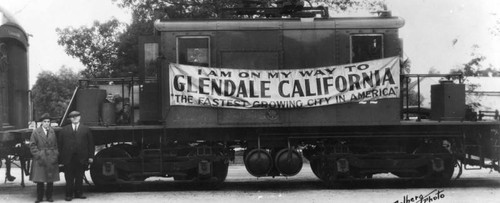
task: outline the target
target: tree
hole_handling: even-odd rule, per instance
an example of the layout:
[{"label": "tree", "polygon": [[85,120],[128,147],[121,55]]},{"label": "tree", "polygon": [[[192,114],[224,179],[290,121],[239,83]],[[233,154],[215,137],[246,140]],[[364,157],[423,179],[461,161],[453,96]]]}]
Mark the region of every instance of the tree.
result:
[{"label": "tree", "polygon": [[70,68],[64,66],[59,69],[57,73],[54,73],[50,71],[43,71],[37,75],[37,80],[32,89],[33,102],[35,113],[35,118],[39,118],[43,113],[50,113],[51,116],[62,116],[67,107],[69,103],[74,90],[77,85],[80,75],[72,71]]},{"label": "tree", "polygon": [[473,49],[470,55],[471,55],[472,58],[467,62],[458,66],[457,67],[457,68],[451,70],[450,73],[455,73],[453,74],[460,73],[464,75],[462,76],[469,77],[479,76],[480,71],[482,67],[481,61],[482,62],[487,58],[482,55],[476,52],[479,47],[478,45],[473,45],[472,48]]},{"label": "tree", "polygon": [[[403,103],[405,106],[408,100],[408,106],[415,106],[422,105],[423,102],[425,98],[420,94],[420,96],[417,91],[417,86],[419,81],[415,78],[408,78],[407,81],[403,81],[402,85],[403,89]],[[404,59],[406,60],[402,60],[400,65],[402,70],[406,72],[408,75],[411,71],[411,60],[408,58]],[[421,78],[420,81],[421,82],[426,78]]]},{"label": "tree", "polygon": [[59,36],[58,44],[64,47],[67,54],[79,59],[86,68],[82,73],[85,77],[110,77],[120,70],[122,66],[118,51],[120,43],[119,38],[123,32],[124,24],[119,22],[117,19],[112,19],[103,23],[95,21],[91,27],[87,27],[83,26],[79,28],[68,27],[63,29],[57,28],[56,31]]},{"label": "tree", "polygon": [[[153,22],[158,19],[201,18],[218,18],[223,9],[241,6],[242,1],[234,0],[112,0],[120,7],[132,10],[133,19],[132,23],[127,26],[115,19],[102,23],[95,21],[93,25],[89,27],[83,26],[77,29],[70,27],[62,29],[55,29],[59,36],[58,44],[65,47],[66,53],[78,59],[87,67],[82,74],[87,77],[111,77],[122,76],[121,73],[137,72],[138,58],[138,40],[139,36],[150,35],[154,32]],[[327,6],[334,11],[339,12],[362,9],[375,10],[379,10],[383,8],[383,0],[307,0],[306,2],[311,6]],[[266,6],[276,6],[277,0],[261,0]]]},{"label": "tree", "polygon": [[[158,19],[163,20],[168,19],[189,18],[193,19],[200,18],[214,18],[218,17],[222,9],[235,7],[239,5],[241,1],[233,0],[112,0],[120,7],[132,10],[133,20],[122,35],[120,37],[119,56],[123,66],[136,66],[138,63],[138,36],[151,35],[154,31],[153,22]],[[382,0],[308,0],[309,6],[327,6],[337,12],[363,9],[374,10],[379,10],[384,8]],[[263,0],[268,6],[276,6],[276,0],[271,1]]]},{"label": "tree", "polygon": [[454,69],[450,70],[450,73],[454,74],[461,73],[464,77],[464,82],[466,85],[466,93],[470,94],[466,94],[466,104],[474,109],[481,107],[480,101],[483,94],[472,94],[476,89],[480,87],[480,84],[473,83],[468,80],[469,77],[477,77],[482,76],[481,74],[482,62],[487,58],[482,55],[477,53],[478,45],[473,45],[471,54],[471,58],[469,61],[458,66]]},{"label": "tree", "polygon": [[363,10],[369,10],[373,11],[382,10],[386,9],[385,6],[384,0],[307,0],[307,1],[310,5],[314,5],[314,4],[327,7],[331,10],[338,13],[345,12]]},{"label": "tree", "polygon": [[500,37],[500,18],[497,18],[495,21],[494,25],[493,26],[489,28],[490,33],[493,35],[498,37],[499,35]]},{"label": "tree", "polygon": [[[178,18],[211,18],[218,17],[224,8],[231,8],[241,6],[243,0],[113,0],[118,6],[131,9],[136,15],[134,19],[144,22],[164,18],[169,18],[173,19]],[[309,6],[325,6],[336,12],[341,12],[364,9],[371,10],[379,10],[384,9],[384,0],[305,0]],[[265,5],[272,7],[277,5],[277,0],[261,0],[260,2]],[[292,2],[295,0],[288,0]]]}]

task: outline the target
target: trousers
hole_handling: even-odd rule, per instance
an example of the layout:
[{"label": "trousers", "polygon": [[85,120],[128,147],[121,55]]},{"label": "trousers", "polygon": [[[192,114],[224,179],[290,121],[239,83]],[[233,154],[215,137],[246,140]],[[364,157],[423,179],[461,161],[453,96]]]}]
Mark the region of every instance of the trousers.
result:
[{"label": "trousers", "polygon": [[76,196],[74,197],[82,196],[83,192],[82,193],[83,181],[84,171],[85,165],[81,163],[78,159],[76,154],[72,154],[70,164],[66,166],[65,164],[64,169],[66,184],[66,197],[71,197]]},{"label": "trousers", "polygon": [[52,198],[53,190],[53,182],[47,182],[47,186],[45,190],[44,187],[44,183],[42,182],[38,182],[37,185],[37,200],[41,201],[43,198],[44,194],[47,199],[51,199]]}]

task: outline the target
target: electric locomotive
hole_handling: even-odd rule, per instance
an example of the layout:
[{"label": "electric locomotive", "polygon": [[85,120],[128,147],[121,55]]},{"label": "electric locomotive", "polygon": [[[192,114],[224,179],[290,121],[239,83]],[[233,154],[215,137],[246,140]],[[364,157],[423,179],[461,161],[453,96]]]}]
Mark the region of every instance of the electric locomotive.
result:
[{"label": "electric locomotive", "polygon": [[[230,160],[234,159],[235,150],[242,148],[244,164],[249,173],[257,177],[292,176],[300,172],[304,159],[308,160],[315,175],[329,186],[336,186],[346,181],[369,178],[378,173],[391,173],[403,178],[421,179],[443,184],[450,180],[457,165],[467,164],[498,169],[499,154],[497,145],[499,121],[474,121],[466,116],[464,84],[448,79],[432,87],[432,107],[428,118],[423,120],[420,108],[416,112],[418,119],[409,119],[408,95],[406,89],[410,77],[420,78],[430,76],[406,74],[399,65],[404,45],[398,34],[405,21],[385,11],[374,17],[352,18],[330,18],[325,8],[283,7],[284,8],[228,10],[229,15],[260,16],[264,18],[237,18],[193,20],[170,20],[154,22],[155,34],[139,38],[140,74],[122,78],[81,80],[67,111],[76,110],[82,112],[82,122],[91,125],[96,145],[102,146],[89,170],[94,184],[102,185],[141,181],[153,176],[171,177],[177,181],[196,181],[216,187],[226,179]],[[348,95],[325,96],[333,92],[356,92]],[[446,77],[461,80],[461,75],[433,75]]]}]

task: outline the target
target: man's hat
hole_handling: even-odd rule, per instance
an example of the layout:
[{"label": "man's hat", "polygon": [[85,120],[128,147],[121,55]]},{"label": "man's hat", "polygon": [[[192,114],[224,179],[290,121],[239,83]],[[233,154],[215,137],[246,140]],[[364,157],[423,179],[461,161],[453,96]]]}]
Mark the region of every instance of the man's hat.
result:
[{"label": "man's hat", "polygon": [[43,116],[40,117],[40,122],[46,119],[49,119],[50,121],[51,118],[49,113],[45,113],[41,115]]},{"label": "man's hat", "polygon": [[68,116],[70,118],[78,116],[80,116],[80,112],[76,111],[73,111],[69,113]]}]

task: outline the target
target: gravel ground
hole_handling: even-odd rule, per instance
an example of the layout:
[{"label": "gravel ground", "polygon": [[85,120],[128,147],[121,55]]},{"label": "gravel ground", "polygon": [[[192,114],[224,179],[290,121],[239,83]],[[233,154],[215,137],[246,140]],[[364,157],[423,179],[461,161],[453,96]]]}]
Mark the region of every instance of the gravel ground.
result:
[{"label": "gravel ground", "polygon": [[[376,175],[373,180],[355,182],[347,189],[326,189],[320,181],[315,177],[310,169],[309,165],[305,164],[301,173],[294,177],[256,178],[248,174],[244,166],[240,165],[231,165],[227,180],[223,187],[218,190],[205,190],[189,183],[174,183],[171,179],[149,178],[147,184],[123,186],[98,190],[94,187],[86,187],[86,195],[89,199],[81,200],[73,200],[73,202],[201,202],[330,202],[404,202],[411,203],[420,201],[410,198],[421,195],[433,198],[432,203],[457,202],[471,202],[480,201],[481,203],[500,202],[500,173],[484,169],[464,172],[461,179],[452,182],[449,187],[439,188],[412,185],[405,181],[395,179],[389,174]],[[35,198],[36,187],[32,182],[26,181],[26,188],[21,188],[20,183],[20,172],[18,168],[13,168],[13,174],[18,178],[13,182],[3,183],[5,171],[4,167],[0,171],[0,202],[33,202]],[[54,199],[58,202],[64,202],[64,181],[55,183]],[[65,180],[62,173],[61,180]]]}]

